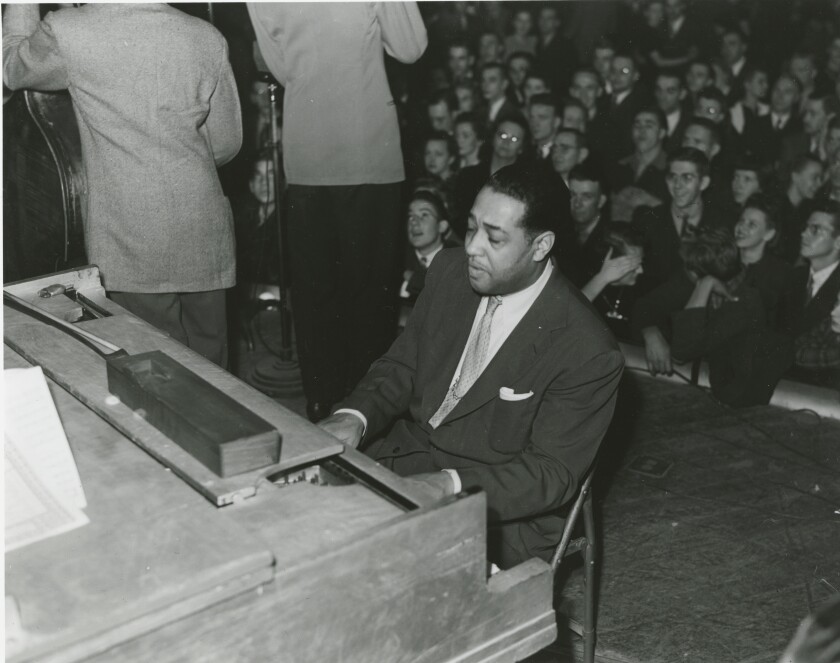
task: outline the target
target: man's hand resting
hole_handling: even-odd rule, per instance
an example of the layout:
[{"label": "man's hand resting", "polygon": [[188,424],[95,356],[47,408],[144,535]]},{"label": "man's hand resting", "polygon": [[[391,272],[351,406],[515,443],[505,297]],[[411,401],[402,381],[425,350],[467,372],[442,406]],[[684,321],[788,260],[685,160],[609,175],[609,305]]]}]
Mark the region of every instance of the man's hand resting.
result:
[{"label": "man's hand resting", "polygon": [[352,448],[356,448],[360,443],[364,430],[364,425],[360,418],[353,414],[346,412],[334,414],[320,421],[318,426],[335,437],[344,444]]},{"label": "man's hand resting", "polygon": [[429,497],[431,501],[437,501],[449,495],[454,494],[454,483],[452,478],[447,472],[431,472],[403,477],[403,481],[420,492],[424,493]]},{"label": "man's hand resting", "polygon": [[667,375],[671,375],[673,371],[669,344],[657,327],[647,327],[642,330],[642,334],[644,339],[646,359],[650,373],[655,376],[660,373]]}]

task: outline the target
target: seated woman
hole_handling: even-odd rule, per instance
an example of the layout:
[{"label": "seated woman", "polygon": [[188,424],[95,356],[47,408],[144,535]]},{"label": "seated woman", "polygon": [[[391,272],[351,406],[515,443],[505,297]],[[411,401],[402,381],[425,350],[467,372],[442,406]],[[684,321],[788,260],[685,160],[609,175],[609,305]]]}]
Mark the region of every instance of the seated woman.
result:
[{"label": "seated woman", "polygon": [[458,170],[471,166],[478,165],[480,158],[480,152],[484,143],[482,124],[477,115],[470,113],[461,113],[456,117],[454,128],[455,140],[457,144],[458,164]]},{"label": "seated woman", "polygon": [[715,228],[701,233],[685,241],[681,250],[684,266],[679,273],[641,299],[633,311],[634,326],[643,336],[650,365],[652,358],[670,370],[672,361],[683,362],[704,359],[709,363],[709,379],[713,394],[722,402],[735,406],[768,403],[776,384],[792,362],[792,344],[789,338],[766,328],[763,304],[759,292],[745,282],[745,272],[740,264],[739,253],[732,236],[726,229]]},{"label": "seated woman", "polygon": [[605,318],[616,337],[623,340],[630,340],[631,336],[629,327],[630,313],[636,298],[636,280],[642,272],[643,248],[643,237],[629,227],[611,227],[604,233],[602,250],[606,247],[601,269],[580,289]]},{"label": "seated woman", "polygon": [[765,319],[769,328],[780,332],[791,327],[793,307],[793,266],[771,253],[769,249],[778,238],[777,211],[771,198],[765,194],[757,193],[750,196],[745,202],[743,210],[734,230],[735,242],[738,249],[741,263],[745,270],[745,283],[757,289],[761,296],[765,311]]}]

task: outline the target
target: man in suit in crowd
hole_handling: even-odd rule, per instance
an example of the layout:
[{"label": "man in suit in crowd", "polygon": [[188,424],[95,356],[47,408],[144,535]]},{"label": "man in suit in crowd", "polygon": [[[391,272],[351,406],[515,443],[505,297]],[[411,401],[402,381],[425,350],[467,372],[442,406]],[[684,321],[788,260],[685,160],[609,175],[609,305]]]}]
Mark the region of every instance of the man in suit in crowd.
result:
[{"label": "man in suit in crowd", "polygon": [[801,255],[809,265],[795,268],[794,287],[799,299],[797,307],[798,313],[794,318],[793,332],[796,356],[795,363],[798,370],[807,373],[808,377],[835,388],[840,388],[840,333],[833,328],[835,324],[832,317],[840,307],[840,212],[840,204],[830,199],[814,205],[801,237]]},{"label": "man in suit in crowd", "polygon": [[634,59],[630,54],[619,52],[613,57],[610,73],[610,81],[612,85],[612,95],[610,108],[606,116],[604,147],[605,154],[610,161],[615,161],[631,154],[634,150],[632,138],[632,125],[637,112],[643,107],[649,105],[650,100],[639,84],[639,73]]},{"label": "man in suit in crowd", "polygon": [[561,24],[558,5],[548,4],[539,9],[537,20],[539,39],[537,46],[536,68],[549,78],[549,85],[552,90],[563,91],[568,88],[571,80],[571,75],[577,65],[577,54],[572,43],[563,36],[560,29]]},{"label": "man in suit in crowd", "polygon": [[743,134],[743,142],[746,150],[765,163],[775,163],[778,158],[782,142],[785,138],[798,134],[803,127],[798,113],[801,87],[797,79],[788,74],[782,74],[776,80],[771,91],[770,112],[763,116],[756,117],[745,123]]},{"label": "man in suit in crowd", "polygon": [[521,114],[515,104],[508,98],[507,91],[509,83],[504,66],[500,63],[490,63],[482,66],[480,79],[482,95],[487,107],[486,123],[489,127],[503,120],[513,116],[519,117]]},{"label": "man in suit in crowd", "polygon": [[655,80],[654,89],[656,104],[665,116],[667,125],[664,146],[665,150],[669,151],[681,145],[682,137],[691,114],[685,106],[685,101],[687,92],[684,86],[679,71],[671,70],[659,72]]},{"label": "man in suit in crowd", "polygon": [[533,144],[533,150],[534,158],[545,161],[550,159],[554,136],[561,124],[561,118],[558,113],[557,106],[553,96],[547,93],[532,96],[527,110],[529,126]]},{"label": "man in suit in crowd", "polygon": [[369,3],[247,3],[260,50],[271,73],[285,86],[283,156],[286,177],[293,306],[296,337],[309,418],[322,419],[388,347],[396,331],[401,266],[400,229],[402,183],[405,177],[397,113],[385,71],[384,52],[407,64],[417,60],[427,47],[426,30],[415,2]]},{"label": "man in suit in crowd", "polygon": [[623,361],[616,343],[585,298],[560,275],[550,259],[560,214],[569,215],[547,169],[514,165],[495,172],[476,198],[470,216],[465,251],[443,251],[435,260],[405,331],[323,427],[351,447],[364,440],[366,453],[434,496],[451,495],[465,489],[482,489],[486,494],[489,513],[489,559],[506,569],[535,555],[548,560],[562,533],[563,519],[556,510],[573,498],[594,457],[612,416]]},{"label": "man in suit in crowd", "polygon": [[828,123],[836,114],[838,105],[836,96],[832,93],[821,96],[812,97],[805,102],[802,118],[802,131],[798,133],[788,136],[782,140],[779,157],[779,168],[782,173],[787,172],[793,162],[799,157],[812,153],[824,162],[826,158],[824,140]]},{"label": "man in suit in crowd", "polygon": [[225,290],[235,284],[234,226],[230,205],[225,197],[215,168],[236,156],[242,141],[240,106],[225,39],[212,25],[165,5],[93,4],[51,12],[40,22],[38,4],[8,5],[3,20],[3,81],[10,89],[69,90],[79,128],[88,192],[83,212],[87,259],[99,266],[105,288],[116,302],[218,364],[227,364]]}]

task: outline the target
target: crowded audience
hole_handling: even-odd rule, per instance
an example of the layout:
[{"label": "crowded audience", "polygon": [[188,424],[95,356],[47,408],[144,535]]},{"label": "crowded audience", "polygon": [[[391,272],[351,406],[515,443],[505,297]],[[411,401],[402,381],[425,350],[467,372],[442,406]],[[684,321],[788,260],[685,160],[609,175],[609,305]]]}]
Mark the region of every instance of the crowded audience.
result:
[{"label": "crowded audience", "polygon": [[[570,202],[573,227],[567,229],[566,246],[555,247],[557,268],[586,294],[622,343],[639,346],[651,373],[670,373],[700,359],[711,362],[715,396],[736,405],[769,400],[772,390],[754,388],[758,379],[776,383],[782,376],[840,388],[840,228],[835,206],[840,199],[840,12],[835,3],[813,3],[824,19],[817,35],[814,21],[797,23],[754,0],[714,3],[679,0],[630,0],[599,3],[597,22],[583,3],[431,3],[419,5],[429,33],[429,48],[417,63],[386,68],[400,119],[407,178],[403,193],[404,213],[409,220],[402,289],[403,310],[422,288],[423,256],[462,243],[475,196],[492,173],[515,162],[543,166]],[[731,360],[748,345],[750,359]],[[771,43],[780,30],[790,38]]]}]

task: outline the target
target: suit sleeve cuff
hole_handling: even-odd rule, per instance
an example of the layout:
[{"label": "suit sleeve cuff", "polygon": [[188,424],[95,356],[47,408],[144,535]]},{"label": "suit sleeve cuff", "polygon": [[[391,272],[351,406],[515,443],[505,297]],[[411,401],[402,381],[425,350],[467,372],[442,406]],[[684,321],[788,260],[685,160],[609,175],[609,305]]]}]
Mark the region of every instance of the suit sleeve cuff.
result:
[{"label": "suit sleeve cuff", "polygon": [[454,493],[456,495],[462,491],[462,483],[459,475],[457,471],[453,469],[442,469],[441,471],[449,474],[453,481],[454,487]]},{"label": "suit sleeve cuff", "polygon": [[359,411],[354,409],[346,408],[335,410],[334,414],[347,413],[351,414],[357,417],[362,421],[363,425],[363,431],[362,436],[363,438],[367,430],[368,424],[367,417]]}]

